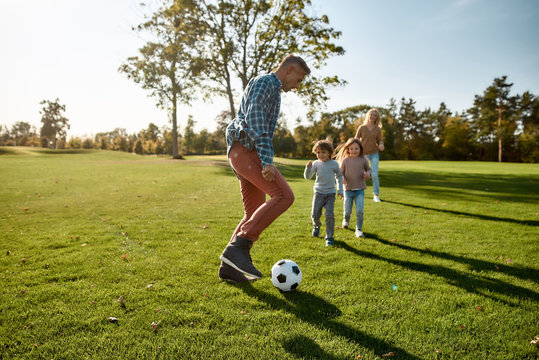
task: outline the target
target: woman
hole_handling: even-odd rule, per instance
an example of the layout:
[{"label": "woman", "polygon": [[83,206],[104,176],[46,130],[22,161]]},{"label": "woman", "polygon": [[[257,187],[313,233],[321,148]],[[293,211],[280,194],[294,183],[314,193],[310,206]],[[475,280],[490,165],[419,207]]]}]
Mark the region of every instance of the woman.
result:
[{"label": "woman", "polygon": [[374,202],[381,202],[379,195],[380,195],[380,189],[378,173],[379,155],[379,151],[384,151],[384,145],[382,139],[381,129],[382,125],[379,112],[376,108],[371,108],[366,115],[363,123],[357,130],[356,136],[360,141],[363,148],[363,152],[370,162],[370,166],[372,170],[373,198]]}]

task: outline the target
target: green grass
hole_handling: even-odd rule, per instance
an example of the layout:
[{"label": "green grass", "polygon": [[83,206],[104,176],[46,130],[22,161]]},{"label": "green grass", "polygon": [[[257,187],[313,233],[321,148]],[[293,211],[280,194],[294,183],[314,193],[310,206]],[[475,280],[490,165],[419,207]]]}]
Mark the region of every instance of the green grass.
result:
[{"label": "green grass", "polygon": [[[537,359],[539,350],[529,342],[539,333],[539,165],[464,162],[418,162],[384,161],[379,165],[383,203],[375,204],[367,190],[363,241],[356,240],[353,231],[336,229],[336,246],[326,249],[323,239],[311,238],[310,212],[313,182],[302,179],[305,161],[278,159],[278,166],[295,191],[296,199],[292,207],[267,229],[252,249],[253,262],[266,276],[253,284],[231,285],[218,280],[219,255],[243,214],[238,183],[223,156],[191,157],[184,161],[103,151],[56,152],[0,147],[0,273],[0,358],[73,359],[357,359],[378,359],[392,351],[395,359]],[[294,259],[303,270],[303,281],[297,292],[282,294],[273,287],[268,276],[273,263],[282,258]],[[340,224],[342,202],[337,200],[336,223]],[[117,324],[106,320],[116,316]],[[155,332],[151,322],[159,324]]]}]

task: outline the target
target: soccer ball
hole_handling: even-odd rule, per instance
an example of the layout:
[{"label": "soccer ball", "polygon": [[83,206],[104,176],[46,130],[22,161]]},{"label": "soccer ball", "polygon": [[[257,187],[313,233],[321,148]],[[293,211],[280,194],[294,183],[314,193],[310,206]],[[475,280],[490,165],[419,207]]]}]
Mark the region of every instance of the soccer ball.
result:
[{"label": "soccer ball", "polygon": [[278,261],[272,268],[271,271],[271,280],[274,286],[283,291],[292,291],[296,289],[301,282],[302,278],[302,273],[298,265],[293,261],[286,259]]}]

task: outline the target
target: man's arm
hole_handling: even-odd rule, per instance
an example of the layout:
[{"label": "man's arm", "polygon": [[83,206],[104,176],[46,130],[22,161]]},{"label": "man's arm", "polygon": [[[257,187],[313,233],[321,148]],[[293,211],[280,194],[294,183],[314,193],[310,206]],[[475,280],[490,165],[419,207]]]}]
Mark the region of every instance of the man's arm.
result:
[{"label": "man's arm", "polygon": [[262,163],[263,171],[274,174],[275,169],[265,165],[273,165],[273,157],[274,153],[272,140],[269,128],[269,120],[267,116],[266,106],[270,100],[270,95],[269,86],[266,81],[261,80],[254,84],[249,96],[247,109],[245,115],[245,120],[248,126],[244,129],[247,133],[248,137],[254,141],[257,152]]}]

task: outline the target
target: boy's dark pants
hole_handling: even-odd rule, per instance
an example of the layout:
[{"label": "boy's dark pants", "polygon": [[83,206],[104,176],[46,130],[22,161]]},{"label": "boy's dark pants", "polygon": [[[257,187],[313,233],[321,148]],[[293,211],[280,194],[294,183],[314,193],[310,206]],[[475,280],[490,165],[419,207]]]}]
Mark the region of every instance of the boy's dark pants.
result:
[{"label": "boy's dark pants", "polygon": [[326,239],[333,238],[334,234],[335,221],[334,217],[334,213],[335,193],[323,194],[316,192],[315,191],[313,199],[311,216],[312,220],[313,226],[320,227],[321,223],[320,219],[322,214],[322,208],[325,208],[326,228]]}]

